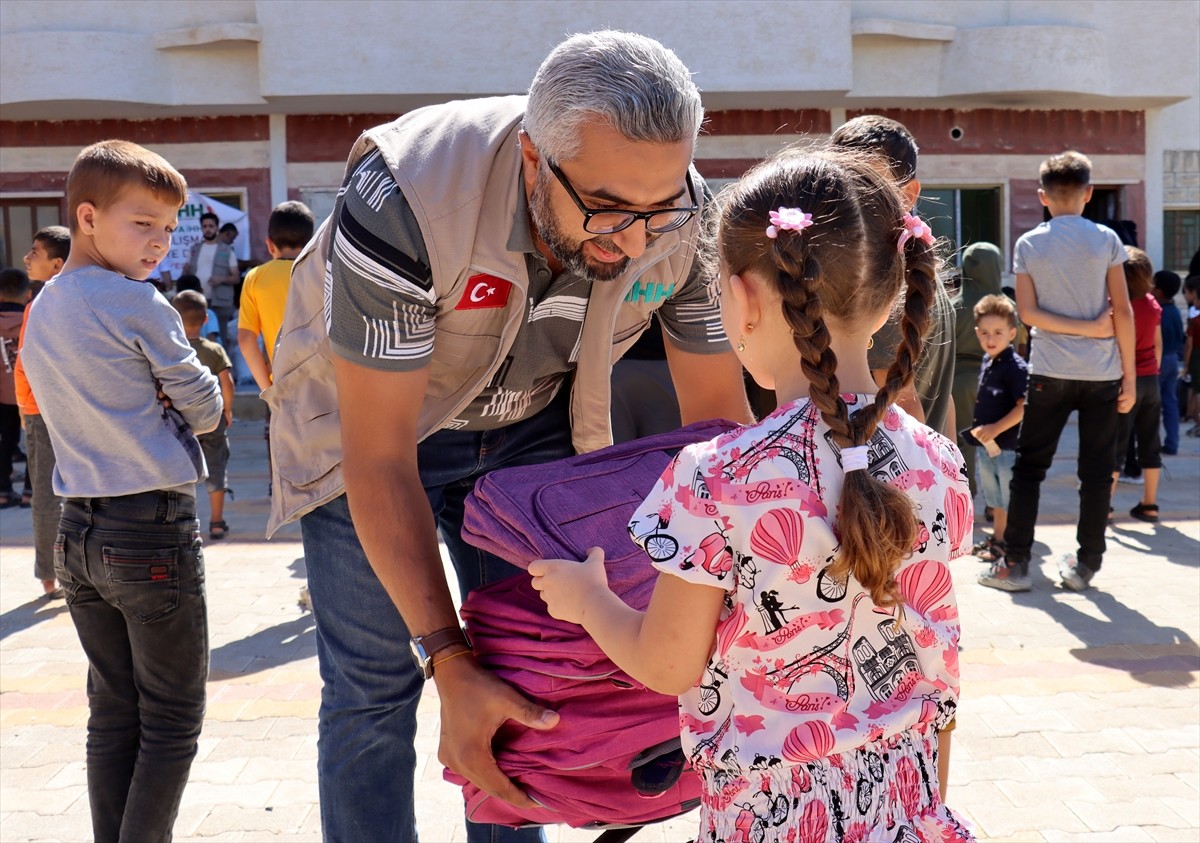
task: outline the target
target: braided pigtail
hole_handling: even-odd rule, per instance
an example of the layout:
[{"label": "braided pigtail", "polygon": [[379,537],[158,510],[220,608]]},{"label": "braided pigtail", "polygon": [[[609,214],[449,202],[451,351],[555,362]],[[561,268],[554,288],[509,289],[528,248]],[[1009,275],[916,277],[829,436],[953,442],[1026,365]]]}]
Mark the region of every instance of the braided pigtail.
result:
[{"label": "braided pigtail", "polygon": [[[882,607],[898,605],[903,601],[894,576],[902,561],[912,553],[918,536],[917,521],[910,498],[901,490],[876,478],[868,470],[847,472],[842,489],[838,524],[842,549],[832,573],[842,573],[844,564],[869,591],[875,604]],[[853,443],[857,445],[868,443],[898,393],[912,382],[930,319],[930,307],[934,291],[934,250],[929,244],[914,240],[905,245],[906,296],[901,325],[901,343],[884,385],[878,392],[873,403],[855,413],[851,421]]]},{"label": "braided pigtail", "polygon": [[[800,238],[789,238],[792,248],[776,245],[775,255],[779,270],[779,285],[783,315],[792,329],[794,342],[800,354],[801,368],[810,385],[810,397],[834,435],[835,442],[842,447],[851,445],[852,436],[847,405],[841,395],[836,369],[838,360],[830,347],[830,335],[824,316],[822,301],[822,275],[818,259],[806,250],[794,248]],[[800,255],[791,255],[791,251],[800,251]]]},{"label": "braided pigtail", "polygon": [[[718,248],[723,273],[755,272],[770,280],[779,293],[781,309],[799,354],[799,365],[809,387],[809,396],[840,451],[845,474],[834,526],[841,544],[828,574],[841,578],[853,574],[880,607],[892,607],[903,601],[894,576],[903,559],[911,555],[917,538],[917,519],[909,496],[866,471],[866,447],[897,394],[913,380],[915,365],[921,354],[935,287],[936,262],[931,233],[917,218],[905,215],[898,192],[862,155],[824,150],[802,154],[787,152],[755,168],[723,197]],[[874,401],[851,415],[841,392],[829,327],[861,332],[865,320],[877,320],[895,301],[904,283],[906,291],[898,355]]]}]

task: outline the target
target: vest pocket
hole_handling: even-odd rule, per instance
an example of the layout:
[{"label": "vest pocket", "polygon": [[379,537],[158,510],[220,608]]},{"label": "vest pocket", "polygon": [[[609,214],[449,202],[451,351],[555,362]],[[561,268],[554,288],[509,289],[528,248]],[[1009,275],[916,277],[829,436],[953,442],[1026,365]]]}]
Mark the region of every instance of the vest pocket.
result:
[{"label": "vest pocket", "polygon": [[104,546],[102,552],[106,578],[112,600],[127,617],[139,623],[147,623],[163,617],[176,609],[179,603],[179,548],[172,547],[153,549]]},{"label": "vest pocket", "polygon": [[322,355],[314,354],[269,388],[264,395],[272,411],[271,438],[272,457],[279,475],[295,488],[305,488],[320,480],[340,464],[342,457],[340,430],[340,415],[331,363]]}]

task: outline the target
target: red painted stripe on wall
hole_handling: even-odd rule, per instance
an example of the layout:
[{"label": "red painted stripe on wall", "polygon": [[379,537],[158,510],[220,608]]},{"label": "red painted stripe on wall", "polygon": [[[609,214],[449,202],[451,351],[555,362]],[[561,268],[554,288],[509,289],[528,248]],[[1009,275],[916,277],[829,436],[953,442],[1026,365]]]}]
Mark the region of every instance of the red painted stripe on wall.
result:
[{"label": "red painted stripe on wall", "polygon": [[705,179],[727,179],[738,178],[761,159],[749,158],[730,159],[720,158],[704,158],[695,160],[695,167]]},{"label": "red painted stripe on wall", "polygon": [[362,132],[370,128],[390,122],[398,116],[394,114],[347,114],[327,115],[288,115],[287,120],[287,162],[316,162],[345,161],[354,143]]},{"label": "red painted stripe on wall", "polygon": [[[883,109],[874,111],[847,111],[847,119],[867,113],[879,114],[903,123],[916,139],[923,154],[1023,154],[1048,155],[1068,149],[1076,149],[1087,154],[1145,154],[1145,117],[1142,111],[1025,110],[999,109],[949,110],[924,109],[920,110]],[[956,128],[962,132],[957,141],[951,133]]]},{"label": "red painted stripe on wall", "polygon": [[822,109],[751,110],[745,109],[708,112],[703,132],[712,135],[763,135],[821,133],[828,134],[831,130],[831,119],[829,111]]},{"label": "red painted stripe on wall", "polygon": [[0,172],[0,192],[34,192],[65,191],[65,186],[67,173],[63,171],[43,172]]},{"label": "red painted stripe on wall", "polygon": [[0,145],[8,147],[84,146],[103,140],[117,138],[143,144],[190,143],[269,140],[269,121],[266,115],[249,116],[194,117],[142,120],[0,121]]}]

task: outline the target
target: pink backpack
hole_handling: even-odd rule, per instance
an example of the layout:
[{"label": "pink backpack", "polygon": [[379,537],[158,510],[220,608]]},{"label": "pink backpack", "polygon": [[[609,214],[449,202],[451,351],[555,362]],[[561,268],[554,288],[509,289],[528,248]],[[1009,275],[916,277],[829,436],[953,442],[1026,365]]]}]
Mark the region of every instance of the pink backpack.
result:
[{"label": "pink backpack", "polygon": [[[497,734],[494,744],[497,763],[542,809],[527,812],[488,795],[448,770],[444,778],[462,786],[470,821],[515,826],[563,823],[576,827],[632,826],[667,819],[697,807],[702,789],[697,775],[687,766],[681,749],[677,700],[647,689],[616,667],[579,626],[553,619],[523,573],[472,591],[461,611],[480,661],[532,700],[558,711],[561,720],[553,730],[539,731],[510,723]],[[466,504],[464,539],[523,568],[536,558],[582,558],[590,546],[604,547],[610,585],[630,606],[645,609],[657,574],[648,555],[629,538],[627,522],[679,449],[688,444],[709,440],[736,427],[730,422],[712,421],[548,464],[499,470],[481,479]]]}]

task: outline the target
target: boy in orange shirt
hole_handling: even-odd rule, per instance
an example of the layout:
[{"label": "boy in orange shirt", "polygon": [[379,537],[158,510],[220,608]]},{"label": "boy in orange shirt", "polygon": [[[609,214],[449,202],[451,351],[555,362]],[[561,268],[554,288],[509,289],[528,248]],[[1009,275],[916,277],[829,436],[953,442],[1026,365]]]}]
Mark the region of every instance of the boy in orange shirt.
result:
[{"label": "boy in orange shirt", "polygon": [[[56,460],[49,434],[18,355],[14,375],[17,402],[25,431],[27,455],[27,477],[32,491],[27,501],[23,495],[21,506],[32,506],[33,533],[35,550],[34,574],[42,583],[44,598],[53,599],[63,598],[63,591],[58,587],[54,573],[53,550],[63,501],[53,491],[52,481]],[[59,273],[68,257],[71,243],[70,230],[64,226],[49,226],[36,231],[29,251],[23,258],[31,286],[31,302],[49,280]],[[19,340],[19,346],[24,347],[24,323]]]}]

